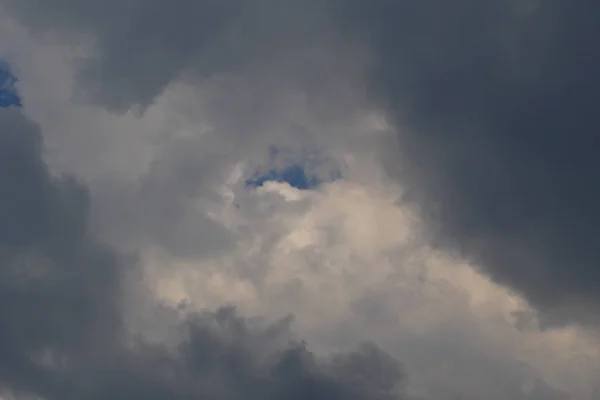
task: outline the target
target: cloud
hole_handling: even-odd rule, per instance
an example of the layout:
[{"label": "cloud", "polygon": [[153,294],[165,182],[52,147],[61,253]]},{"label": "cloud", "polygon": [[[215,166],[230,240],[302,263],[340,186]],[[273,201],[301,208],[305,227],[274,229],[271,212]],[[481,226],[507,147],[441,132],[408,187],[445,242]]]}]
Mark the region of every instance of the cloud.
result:
[{"label": "cloud", "polygon": [[127,259],[95,238],[89,224],[89,191],[72,177],[52,175],[43,158],[43,142],[39,126],[27,118],[19,109],[0,110],[0,184],[3,194],[0,200],[0,253],[1,267],[0,300],[0,387],[7,396],[35,395],[45,399],[96,399],[108,397],[183,398],[210,396],[246,399],[315,398],[403,398],[402,389],[403,374],[399,363],[372,344],[365,344],[354,352],[323,358],[315,357],[302,342],[294,343],[289,328],[289,318],[273,324],[238,317],[232,308],[222,308],[215,312],[188,312],[155,304],[152,308],[162,322],[168,323],[179,333],[172,348],[150,343],[142,336],[130,336],[125,325],[124,284],[129,283]]},{"label": "cloud", "polygon": [[[89,229],[117,249],[140,253],[134,275],[116,280],[122,287],[118,315],[126,326],[112,331],[143,335],[141,340],[112,347],[123,357],[75,358],[92,372],[61,376],[65,382],[92,382],[70,392],[98,397],[133,381],[136,392],[177,396],[222,392],[221,385],[186,389],[201,360],[189,360],[188,350],[198,334],[222,354],[242,354],[252,368],[231,371],[218,361],[201,369],[217,382],[243,376],[242,382],[277,392],[298,385],[359,395],[346,374],[355,360],[378,359],[393,378],[397,371],[378,350],[352,353],[355,344],[370,340],[403,361],[409,380],[397,379],[410,391],[430,399],[464,398],[585,399],[597,397],[599,351],[595,328],[563,323],[567,321],[594,321],[593,271],[562,268],[572,259],[593,261],[591,199],[578,168],[586,163],[584,156],[568,164],[557,146],[567,151],[585,142],[587,129],[574,130],[572,143],[559,134],[569,126],[557,117],[584,122],[589,98],[576,96],[569,104],[561,94],[582,93],[587,70],[559,61],[559,53],[577,47],[556,39],[587,26],[574,23],[577,6],[528,2],[422,2],[180,2],[176,8],[165,2],[47,2],[2,0],[12,25],[1,25],[19,45],[10,59],[22,79],[23,115],[42,124],[50,152],[45,155],[53,172],[76,172],[90,190]],[[245,182],[258,173],[299,165],[322,183],[301,191],[286,183],[269,181],[250,191]],[[288,347],[288,332],[270,336],[268,323],[255,330],[244,316],[261,315],[272,321],[291,313],[295,316],[294,329],[318,355],[313,357],[300,346]],[[290,353],[296,374],[276,374],[272,367],[288,361]],[[259,355],[253,352],[264,333],[276,343]],[[225,304],[237,304],[239,315],[208,312]],[[328,353],[349,353],[339,370]],[[370,397],[391,384],[374,378]],[[270,159],[271,148],[285,149],[284,161]],[[589,213],[586,223],[574,224],[569,217]],[[189,309],[181,316],[174,311],[183,300]],[[213,330],[221,317],[232,327]],[[582,57],[592,70],[594,57]],[[567,181],[573,197],[564,197]],[[581,207],[565,207],[576,198]],[[234,330],[246,332],[228,341]]]},{"label": "cloud", "polygon": [[397,205],[402,190],[371,181],[367,185],[341,180],[324,184],[317,190],[297,190],[284,183],[269,182],[248,194],[243,182],[229,183],[235,194],[212,211],[237,234],[236,247],[221,256],[200,260],[178,260],[155,251],[145,252],[148,281],[153,283],[157,296],[170,303],[188,302],[192,307],[211,308],[224,302],[238,305],[243,314],[280,315],[294,313],[298,332],[320,351],[341,351],[368,337],[402,360],[410,377],[406,386],[426,398],[444,399],[451,393],[470,398],[567,398],[587,398],[595,393],[599,346],[594,334],[577,327],[541,329],[539,315],[524,299],[480,273],[476,266],[433,247],[415,209],[408,204]]},{"label": "cloud", "polygon": [[403,379],[400,364],[373,345],[365,345],[355,352],[321,360],[308,351],[303,344],[290,345],[291,338],[287,321],[269,325],[245,320],[226,308],[215,312],[193,313],[163,307],[167,317],[163,321],[174,325],[181,334],[173,350],[161,345],[148,343],[144,337],[131,337],[124,324],[123,284],[129,282],[123,258],[96,240],[88,224],[89,199],[86,189],[71,178],[51,176],[42,158],[42,140],[38,126],[17,110],[0,110],[0,183],[4,193],[0,201],[0,250],[1,264],[0,301],[0,384],[4,390],[17,396],[28,394],[47,399],[96,399],[109,397],[182,398],[205,396],[247,399],[314,398],[403,398],[400,385]]},{"label": "cloud", "polygon": [[[95,2],[57,3],[48,8],[43,3],[7,2],[2,5],[23,25],[38,34],[57,34],[60,40],[48,40],[54,52],[43,57],[44,61],[58,53],[68,62],[53,59],[52,67],[64,71],[52,97],[45,100],[60,104],[49,114],[41,100],[30,99],[29,113],[37,120],[44,122],[51,147],[68,169],[96,180],[104,180],[102,190],[92,185],[100,216],[94,219],[118,242],[136,245],[143,242],[161,246],[184,257],[204,255],[226,250],[233,239],[208,219],[201,216],[220,182],[243,159],[249,171],[279,169],[274,163],[263,164],[263,157],[270,147],[289,149],[296,159],[305,148],[332,148],[340,133],[328,134],[332,125],[346,118],[350,127],[361,99],[346,82],[355,79],[360,63],[349,48],[331,53],[326,43],[339,40],[335,34],[325,35],[324,5],[305,5],[268,1],[255,3],[185,2],[174,8],[161,1],[139,7],[136,2],[106,4],[102,9],[114,7],[120,11],[106,14],[99,11]],[[90,102],[123,113],[119,123],[79,102],[81,91]],[[329,180],[338,167],[304,162],[307,173]],[[50,69],[43,73],[32,71],[38,81],[30,87],[31,98],[40,96],[37,89]],[[132,110],[139,106],[145,110],[143,127],[135,123]],[[24,54],[21,69],[41,61]],[[49,53],[48,46],[34,46],[30,54]],[[153,23],[157,37],[150,37],[143,26]],[[70,127],[74,123],[91,133],[82,136]],[[123,47],[124,37],[136,41]],[[105,168],[112,165],[109,178]],[[73,56],[73,46],[80,50]]]},{"label": "cloud", "polygon": [[599,253],[595,238],[600,215],[597,211],[599,170],[595,150],[598,146],[598,114],[594,111],[598,101],[599,83],[596,73],[600,60],[594,48],[598,30],[596,22],[600,8],[593,2],[566,3],[558,1],[467,1],[450,1],[340,2],[348,34],[367,44],[376,59],[369,82],[373,98],[387,109],[390,120],[399,127],[400,152],[390,151],[386,160],[390,169],[410,187],[433,224],[440,228],[440,241],[474,258],[496,281],[509,285],[523,294],[546,314],[549,323],[572,321],[596,322]]},{"label": "cloud", "polygon": [[54,352],[68,357],[75,353],[88,353],[95,337],[101,337],[97,349],[113,340],[120,324],[116,299],[119,289],[119,265],[114,253],[96,242],[88,229],[88,195],[86,189],[70,178],[58,178],[50,175],[41,157],[42,143],[38,127],[16,110],[0,110],[1,171],[0,180],[3,194],[0,203],[2,226],[0,230],[0,246],[2,270],[0,319],[2,324],[0,347],[2,355],[0,379],[14,387],[36,391],[52,387],[51,377],[36,360]]},{"label": "cloud", "polygon": [[[61,1],[48,5],[34,0],[29,2],[3,1],[4,6],[37,32],[57,32],[80,43],[93,43],[92,50],[85,53],[79,79],[86,91],[90,92],[92,101],[100,103],[112,109],[128,109],[133,106],[147,107],[173,81],[192,75],[201,78],[224,74],[235,74],[252,70],[280,84],[293,84],[293,80],[300,81],[305,87],[326,84],[320,62],[331,57],[322,51],[321,43],[329,39],[322,35],[326,22],[322,13],[327,4],[283,2],[268,0],[249,3],[237,1],[226,3],[209,0],[180,2],[176,8],[163,1],[155,1],[151,3],[129,0],[124,3],[113,1],[100,6],[94,1],[73,2]],[[312,58],[311,65],[306,64],[307,56]]]}]

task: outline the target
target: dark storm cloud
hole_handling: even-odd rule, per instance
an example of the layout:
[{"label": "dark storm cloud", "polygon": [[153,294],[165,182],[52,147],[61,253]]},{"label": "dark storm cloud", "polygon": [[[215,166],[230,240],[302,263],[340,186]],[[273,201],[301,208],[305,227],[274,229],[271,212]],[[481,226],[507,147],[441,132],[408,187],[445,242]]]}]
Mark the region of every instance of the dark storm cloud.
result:
[{"label": "dark storm cloud", "polygon": [[91,352],[91,343],[97,335],[108,344],[119,327],[116,298],[118,293],[117,258],[112,252],[95,242],[87,227],[88,209],[88,197],[86,189],[71,179],[51,176],[42,158],[42,142],[38,127],[15,109],[1,109],[0,115],[0,221],[0,381],[13,387],[42,392],[53,386],[52,376],[35,361],[48,352],[56,352],[68,357],[75,353]]},{"label": "dark storm cloud", "polygon": [[213,313],[196,314],[167,309],[168,320],[176,324],[183,338],[174,348],[144,343],[144,338],[135,338],[128,334],[121,321],[121,303],[125,269],[122,258],[96,240],[87,224],[89,201],[86,189],[71,178],[51,176],[42,158],[43,143],[38,127],[17,110],[4,109],[0,111],[0,265],[0,389],[17,394],[33,394],[45,399],[189,399],[202,397],[236,399],[377,399],[400,398],[394,392],[403,379],[397,362],[372,345],[365,345],[354,353],[339,355],[325,361],[316,359],[303,345],[291,345],[287,320],[270,325],[237,317],[233,309],[223,309]]},{"label": "dark storm cloud", "polygon": [[581,318],[584,313],[595,314],[600,304],[600,156],[600,77],[600,53],[598,49],[600,5],[592,1],[567,2],[558,0],[538,1],[425,0],[421,1],[342,1],[343,21],[350,35],[367,42],[377,61],[371,76],[371,93],[388,111],[400,129],[401,154],[392,155],[392,163],[408,182],[432,221],[441,225],[442,240],[448,245],[457,245],[470,256],[478,260],[494,278],[519,290],[551,317],[562,319]]},{"label": "dark storm cloud", "polygon": [[[307,43],[320,41],[317,26],[323,26],[322,9],[326,3],[265,0],[253,1],[181,0],[176,5],[164,0],[112,0],[101,2],[95,0],[23,1],[3,0],[1,4],[20,17],[21,21],[39,32],[59,32],[63,35],[80,34],[93,36],[96,53],[82,63],[80,82],[93,101],[115,110],[129,109],[133,106],[147,107],[172,82],[191,72],[196,77],[206,77],[216,73],[234,73],[249,69],[263,70],[268,68],[265,61],[277,59],[287,49],[294,49],[281,60],[290,69],[296,68],[295,56]],[[294,72],[315,78],[316,68],[303,60],[301,67]]]},{"label": "dark storm cloud", "polygon": [[190,316],[182,325],[184,339],[181,345],[169,349],[159,346],[139,343],[120,352],[111,363],[71,373],[76,384],[62,392],[60,398],[73,399],[139,398],[152,399],[192,399],[201,398],[234,399],[395,399],[406,398],[399,393],[402,374],[397,363],[372,345],[364,345],[355,352],[336,356],[326,361],[320,361],[301,344],[286,344],[288,321],[266,326],[237,317],[233,309],[227,308],[216,312]]}]

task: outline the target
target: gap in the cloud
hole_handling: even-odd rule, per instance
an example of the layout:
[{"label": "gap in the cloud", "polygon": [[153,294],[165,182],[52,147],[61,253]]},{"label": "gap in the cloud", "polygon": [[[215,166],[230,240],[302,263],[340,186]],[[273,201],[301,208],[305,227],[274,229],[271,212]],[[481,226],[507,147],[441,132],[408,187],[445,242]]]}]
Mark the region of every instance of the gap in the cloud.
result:
[{"label": "gap in the cloud", "polygon": [[266,182],[284,182],[297,189],[302,190],[307,190],[316,189],[320,184],[341,179],[342,175],[338,168],[332,168],[331,160],[327,160],[322,157],[317,157],[308,150],[304,150],[299,152],[288,149],[271,146],[269,149],[270,167],[255,172],[250,178],[245,181],[245,186],[253,188],[260,187]]},{"label": "gap in the cloud", "polygon": [[316,176],[309,176],[301,165],[293,165],[280,170],[272,169],[265,173],[255,177],[255,178],[246,180],[246,185],[252,187],[257,187],[262,186],[266,181],[285,182],[291,186],[301,190],[314,189],[321,183]]},{"label": "gap in the cloud", "polygon": [[11,70],[10,67],[7,63],[0,61],[0,108],[18,107],[22,107],[22,102],[15,85],[18,80]]}]

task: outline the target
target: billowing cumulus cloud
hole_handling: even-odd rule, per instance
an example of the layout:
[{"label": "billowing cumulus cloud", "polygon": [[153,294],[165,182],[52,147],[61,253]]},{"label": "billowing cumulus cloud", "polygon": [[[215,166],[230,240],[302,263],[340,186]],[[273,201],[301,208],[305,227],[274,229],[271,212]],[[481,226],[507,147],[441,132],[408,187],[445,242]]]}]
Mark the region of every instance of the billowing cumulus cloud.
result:
[{"label": "billowing cumulus cloud", "polygon": [[125,327],[122,313],[123,287],[127,271],[120,256],[96,240],[88,225],[88,191],[71,178],[51,176],[42,158],[42,139],[37,125],[16,110],[2,110],[0,114],[0,181],[3,191],[0,207],[2,226],[0,233],[1,274],[0,293],[0,386],[11,396],[35,395],[45,399],[149,398],[166,399],[207,397],[251,399],[328,398],[402,398],[402,369],[397,362],[374,345],[365,344],[356,352],[331,356],[324,361],[315,357],[303,344],[290,345],[289,319],[271,325],[258,321],[248,321],[236,315],[233,309],[221,309],[215,313],[190,313],[184,309],[156,307],[163,310],[161,321],[176,327],[177,335],[166,345],[148,344],[144,338],[130,335]]},{"label": "billowing cumulus cloud", "polygon": [[[595,53],[592,49],[596,8],[591,2],[481,1],[184,1],[67,1],[3,0],[0,51],[14,66],[25,108],[6,112],[5,185],[14,188],[6,208],[6,297],[6,342],[0,344],[14,358],[3,365],[3,384],[15,394],[30,392],[45,398],[275,398],[593,399],[599,395],[600,344],[596,322],[595,177]],[[35,335],[16,335],[36,325]],[[41,301],[42,317],[30,311]],[[38,123],[48,150],[42,150]]]}]

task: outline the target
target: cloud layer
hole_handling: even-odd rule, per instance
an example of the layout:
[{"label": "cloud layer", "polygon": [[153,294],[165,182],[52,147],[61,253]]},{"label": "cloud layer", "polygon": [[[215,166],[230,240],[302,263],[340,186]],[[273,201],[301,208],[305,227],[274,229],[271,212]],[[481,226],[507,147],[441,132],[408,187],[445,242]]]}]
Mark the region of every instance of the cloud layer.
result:
[{"label": "cloud layer", "polygon": [[[1,110],[0,182],[8,195],[1,198],[2,302],[0,309],[0,380],[12,394],[32,393],[43,398],[196,398],[405,398],[413,396],[430,399],[590,399],[599,396],[600,352],[597,325],[596,177],[596,53],[593,49],[598,9],[592,2],[526,1],[255,1],[250,2],[188,1],[67,1],[3,0],[0,50],[14,67],[25,108]],[[314,183],[300,191],[273,174],[300,165]]]}]

